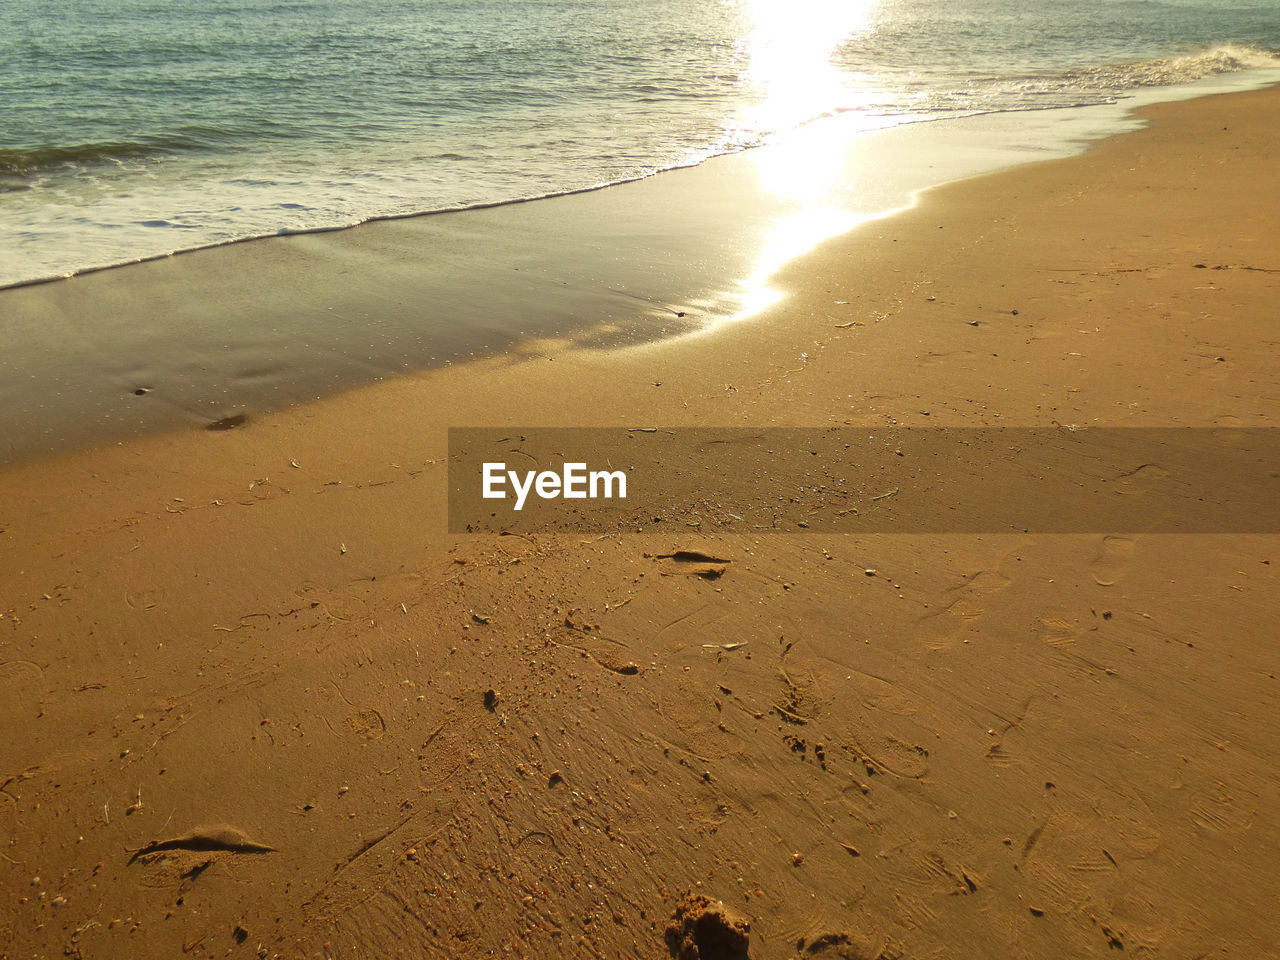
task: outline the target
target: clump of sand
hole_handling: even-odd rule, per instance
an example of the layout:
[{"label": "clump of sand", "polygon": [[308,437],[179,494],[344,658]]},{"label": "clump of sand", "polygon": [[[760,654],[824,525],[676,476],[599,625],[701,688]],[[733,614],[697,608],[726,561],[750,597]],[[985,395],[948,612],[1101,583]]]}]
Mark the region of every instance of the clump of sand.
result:
[{"label": "clump of sand", "polygon": [[750,922],[720,901],[715,901],[703,895],[690,895],[680,902],[672,919],[666,929],[665,938],[672,955],[677,960],[748,960]]}]

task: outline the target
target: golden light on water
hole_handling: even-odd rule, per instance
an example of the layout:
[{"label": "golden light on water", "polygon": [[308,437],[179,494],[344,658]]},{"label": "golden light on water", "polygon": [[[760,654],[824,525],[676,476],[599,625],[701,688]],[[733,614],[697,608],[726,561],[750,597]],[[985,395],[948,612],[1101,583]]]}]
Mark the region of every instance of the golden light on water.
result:
[{"label": "golden light on water", "polygon": [[861,173],[851,151],[854,137],[886,123],[876,118],[848,112],[872,103],[873,91],[853,84],[849,75],[831,62],[838,47],[856,34],[870,31],[879,0],[747,0],[746,9],[750,26],[742,45],[748,61],[744,80],[758,91],[759,102],[740,119],[740,128],[758,133],[790,130],[815,117],[843,110],[840,122],[818,123],[796,130],[754,154],[762,190],[791,209],[777,217],[765,235],[750,276],[745,279],[740,316],[748,316],[778,300],[779,294],[769,286],[769,278],[785,263],[805,253],[824,240],[849,230],[869,217],[852,202]]},{"label": "golden light on water", "polygon": [[809,118],[848,104],[846,75],[830,62],[837,48],[850,36],[871,29],[872,15],[880,0],[746,0],[747,32],[741,43],[748,62],[743,79],[760,94],[760,101],[742,117],[742,127],[759,132],[784,130]]}]

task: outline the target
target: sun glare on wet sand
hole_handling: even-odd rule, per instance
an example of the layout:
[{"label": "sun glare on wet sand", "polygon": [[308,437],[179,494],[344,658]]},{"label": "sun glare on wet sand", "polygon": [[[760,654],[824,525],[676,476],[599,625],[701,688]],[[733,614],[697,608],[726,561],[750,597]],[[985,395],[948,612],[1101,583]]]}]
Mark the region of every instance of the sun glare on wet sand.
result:
[{"label": "sun glare on wet sand", "polygon": [[[759,92],[755,105],[737,118],[738,127],[760,133],[791,130],[784,140],[755,155],[761,186],[766,193],[795,206],[793,210],[777,219],[765,238],[754,268],[745,281],[738,318],[749,316],[777,301],[780,295],[767,284],[778,268],[824,240],[854,228],[866,216],[853,212],[844,199],[859,176],[848,168],[851,138],[889,123],[884,118],[858,111],[874,103],[874,89],[850,84],[850,74],[833,65],[833,57],[841,45],[872,29],[879,0],[799,0],[750,0],[747,6],[749,29],[741,43],[748,62],[743,79]],[[839,113],[841,122],[795,127],[815,118]]]}]

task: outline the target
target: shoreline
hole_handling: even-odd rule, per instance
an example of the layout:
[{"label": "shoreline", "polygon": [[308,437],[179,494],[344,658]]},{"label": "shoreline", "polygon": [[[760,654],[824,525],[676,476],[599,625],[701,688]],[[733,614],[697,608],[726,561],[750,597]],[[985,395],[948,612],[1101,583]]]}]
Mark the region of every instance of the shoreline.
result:
[{"label": "shoreline", "polygon": [[433,208],[415,211],[371,216],[351,223],[295,229],[282,228],[276,232],[243,236],[193,247],[187,247],[118,262],[84,267],[72,272],[17,281],[0,285],[0,292],[69,280],[105,271],[125,268],[179,256],[285,237],[306,236],[352,230],[370,224],[454,214],[505,207],[584,194],[640,182],[662,174],[698,166],[711,160],[744,152],[756,147],[740,147],[687,163],[662,168],[630,178],[543,194],[450,207]]},{"label": "shoreline", "polygon": [[[0,292],[50,284],[181,256],[287,237],[307,236],[355,230],[366,225],[501,208],[592,193],[642,182],[664,175],[694,168],[713,161],[775,146],[816,125],[825,125],[845,119],[862,119],[855,109],[850,109],[837,113],[816,117],[790,130],[772,133],[762,142],[746,146],[738,146],[683,163],[657,169],[628,178],[546,193],[447,207],[430,208],[406,212],[374,215],[349,223],[293,229],[282,228],[275,232],[247,235],[192,247],[184,247],[131,259],[82,267],[70,272],[0,283]],[[1144,99],[1136,93],[1127,98],[1110,103],[980,111],[956,116],[926,116],[903,118],[908,115],[874,116],[875,121],[892,120],[897,122],[872,125],[861,130],[862,135],[869,136],[913,124],[958,123],[979,118],[1011,116],[1016,117],[1026,114],[1120,108],[1127,113],[1140,108]],[[1239,88],[1245,90],[1280,82],[1262,80],[1252,76],[1280,72],[1280,68],[1272,69],[1254,67],[1243,77],[1232,79],[1249,80]],[[1185,99],[1184,87],[1216,86],[1222,79],[1216,76],[1166,88],[1172,100]],[[1158,95],[1153,102],[1165,102],[1165,97]],[[1098,134],[1089,139],[1115,134],[1120,130],[1107,134]],[[1193,95],[1213,95],[1212,91]]]},{"label": "shoreline", "polygon": [[[114,261],[97,261],[70,270],[0,282],[0,291],[53,282],[191,253],[282,236],[293,236],[349,230],[366,224],[504,206],[577,194],[633,183],[664,173],[696,166],[718,157],[765,147],[811,125],[862,116],[860,107],[845,107],[801,121],[798,125],[759,133],[760,141],[746,145],[733,139],[718,147],[709,142],[697,151],[698,159],[668,160],[646,172],[598,182],[458,205],[440,205],[378,213],[344,221],[293,228],[283,227],[238,234],[230,238],[139,254]],[[1280,74],[1280,67],[1257,61],[1272,56],[1265,49],[1226,43],[1170,57],[1175,61],[1203,58],[1243,56],[1250,64],[1204,74],[1192,79],[1161,79],[1148,86],[1141,84],[1112,92],[1114,99],[1085,101],[1041,107],[1026,104],[930,114],[914,114],[908,106],[863,118],[872,121],[863,128],[868,133],[913,123],[950,122],[988,116],[1123,106],[1135,107],[1147,103],[1200,95],[1186,92],[1198,89],[1208,92],[1249,89],[1277,81],[1262,79]],[[78,151],[81,147],[55,148],[51,152]],[[1168,63],[1170,58],[1159,58],[1149,63]],[[1102,64],[1104,70],[1121,64]]]},{"label": "shoreline", "polygon": [[775,300],[770,278],[782,265],[828,239],[913,205],[920,191],[990,171],[1077,153],[1099,138],[1139,126],[1134,112],[1143,101],[1167,102],[1245,83],[1241,75],[1226,75],[1177,88],[1156,88],[1114,105],[983,115],[863,131],[856,117],[830,118],[806,126],[774,144],[722,156],[632,182],[531,200],[369,221],[356,226],[257,238],[0,290],[15,332],[0,366],[0,401],[11,414],[1,463],[188,426],[209,426],[284,408],[390,377],[510,351],[518,357],[530,341],[570,338],[587,346],[656,341],[747,316]]},{"label": "shoreline", "polygon": [[[1149,125],[1070,157],[937,186],[909,210],[826,242],[771,278],[789,296],[749,319],[688,338],[589,350],[566,338],[525,343],[523,353],[412,374],[250,420],[241,430],[171,432],[0,468],[0,718],[21,734],[0,750],[0,929],[23,955],[79,950],[104,958],[147,955],[369,956],[387,954],[664,955],[664,931],[685,892],[702,892],[750,919],[752,958],[862,955],[1110,956],[1118,947],[1159,957],[1264,953],[1272,933],[1260,905],[1279,894],[1280,820],[1266,800],[1280,767],[1280,697],[1273,639],[1280,573],[1274,535],[711,535],[690,526],[623,536],[445,534],[447,426],[807,426],[1275,426],[1276,199],[1265,192],[1280,94],[1275,89],[1148,107]],[[184,847],[131,854],[206,824],[228,824],[272,853]]]}]

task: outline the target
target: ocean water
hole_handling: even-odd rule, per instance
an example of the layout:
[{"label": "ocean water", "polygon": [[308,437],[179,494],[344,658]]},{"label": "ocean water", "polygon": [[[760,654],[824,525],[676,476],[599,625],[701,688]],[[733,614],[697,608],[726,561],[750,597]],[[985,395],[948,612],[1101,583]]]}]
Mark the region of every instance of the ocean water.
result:
[{"label": "ocean water", "polygon": [[630,180],[758,144],[822,116],[845,113],[870,128],[947,117],[1116,102],[1144,88],[1280,66],[1280,3],[1270,0],[205,0],[3,0],[0,20],[0,286],[257,236],[346,226],[375,218],[506,202]]}]

